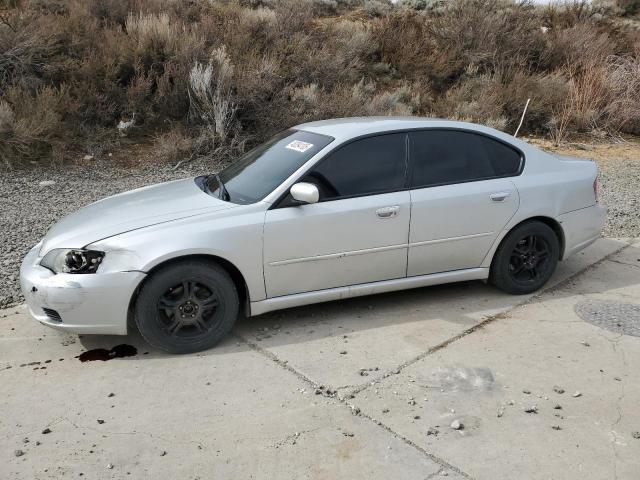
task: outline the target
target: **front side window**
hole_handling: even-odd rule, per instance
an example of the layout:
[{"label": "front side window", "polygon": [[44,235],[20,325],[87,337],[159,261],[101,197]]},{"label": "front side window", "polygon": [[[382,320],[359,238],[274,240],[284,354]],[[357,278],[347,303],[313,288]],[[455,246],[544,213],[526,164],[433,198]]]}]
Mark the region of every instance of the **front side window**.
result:
[{"label": "front side window", "polygon": [[360,139],[350,143],[329,154],[323,159],[304,177],[303,181],[315,184],[320,192],[320,201],[395,191],[404,188],[406,169],[406,133],[396,133]]},{"label": "front side window", "polygon": [[220,198],[234,203],[243,204],[254,203],[264,198],[323,148],[333,141],[332,137],[304,131],[288,130],[277,135],[263,144],[250,151],[217,175],[211,175],[205,178],[202,183],[206,191]]},{"label": "front side window", "polygon": [[418,188],[517,175],[520,170],[522,158],[519,152],[503,143],[480,134],[470,132],[451,130],[429,130],[410,133],[411,154],[413,171],[411,184],[413,188]]}]

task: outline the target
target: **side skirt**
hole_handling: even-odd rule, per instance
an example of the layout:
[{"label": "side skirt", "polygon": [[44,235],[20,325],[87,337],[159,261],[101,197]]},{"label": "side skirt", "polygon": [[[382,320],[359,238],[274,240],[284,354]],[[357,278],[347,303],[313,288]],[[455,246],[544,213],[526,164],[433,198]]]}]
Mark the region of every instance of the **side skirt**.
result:
[{"label": "side skirt", "polygon": [[305,305],[375,294],[454,282],[474,280],[487,280],[489,273],[489,268],[474,268],[461,270],[395,279],[356,285],[295,294],[271,298],[264,300],[250,303],[250,317],[277,310]]}]

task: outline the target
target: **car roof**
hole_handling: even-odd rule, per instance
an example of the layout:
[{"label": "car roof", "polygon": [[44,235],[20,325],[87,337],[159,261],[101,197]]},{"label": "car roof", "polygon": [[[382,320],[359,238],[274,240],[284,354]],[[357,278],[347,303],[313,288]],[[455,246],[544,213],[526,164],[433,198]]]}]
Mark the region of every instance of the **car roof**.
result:
[{"label": "car roof", "polygon": [[424,117],[415,117],[374,116],[370,117],[353,117],[332,119],[303,123],[292,128],[330,136],[341,142],[356,137],[390,131],[430,128],[444,128],[463,129],[486,134],[503,140],[513,145],[519,145],[523,143],[512,136],[500,131],[482,125],[466,122]]}]

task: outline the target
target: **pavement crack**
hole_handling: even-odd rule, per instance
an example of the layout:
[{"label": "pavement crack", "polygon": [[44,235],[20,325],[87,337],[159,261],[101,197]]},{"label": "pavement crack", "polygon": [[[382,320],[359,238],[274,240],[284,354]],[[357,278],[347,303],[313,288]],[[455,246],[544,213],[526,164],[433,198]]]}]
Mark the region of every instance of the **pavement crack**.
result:
[{"label": "pavement crack", "polygon": [[162,436],[148,432],[135,430],[123,432],[115,432],[85,425],[80,425],[76,423],[68,417],[64,416],[65,417],[59,417],[47,424],[47,427],[51,427],[59,424],[62,422],[66,422],[76,429],[83,430],[88,430],[99,433],[102,435],[142,435],[156,440],[160,440],[171,444],[180,443],[184,445],[196,445],[198,449],[202,449],[206,446],[202,443],[197,441],[176,442],[176,438],[166,438]]},{"label": "pavement crack", "polygon": [[632,246],[632,243],[626,243],[612,252],[606,255],[599,260],[572,274],[566,278],[554,285],[543,289],[504,311],[494,315],[488,316],[482,321],[420,354],[405,362],[399,366],[386,372],[358,388],[354,389],[350,394],[354,396],[362,392],[371,386],[379,383],[391,376],[399,373],[406,368],[462,339],[463,338],[481,329],[497,320],[508,318],[512,312],[524,306],[532,303],[540,299],[543,295],[556,292],[572,282],[580,276],[594,269],[601,264],[626,249]]},{"label": "pavement crack", "polygon": [[608,259],[608,261],[619,264],[629,266],[636,268],[640,268],[640,264],[636,264],[630,263],[615,259],[611,258],[612,259]]},{"label": "pavement crack", "polygon": [[[456,473],[465,478],[473,480],[471,476],[457,467],[449,463],[445,460],[429,452],[419,445],[386,425],[365,413],[358,407],[354,404],[347,401],[347,398],[340,398],[337,396],[325,396],[325,398],[332,399],[336,402],[342,405],[350,408],[353,414],[370,421],[407,445],[415,449],[435,463],[448,470]],[[312,388],[316,388],[320,385],[308,377],[291,366],[287,362],[280,359],[274,354],[242,336],[236,333],[231,333],[237,340],[294,375]]]}]

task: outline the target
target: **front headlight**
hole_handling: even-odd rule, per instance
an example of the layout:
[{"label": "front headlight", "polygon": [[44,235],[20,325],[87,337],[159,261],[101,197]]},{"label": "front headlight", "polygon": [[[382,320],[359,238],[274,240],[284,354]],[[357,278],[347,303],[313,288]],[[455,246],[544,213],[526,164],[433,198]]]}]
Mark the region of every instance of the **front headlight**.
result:
[{"label": "front headlight", "polygon": [[56,273],[88,274],[95,273],[104,257],[104,252],[91,250],[75,249],[54,249],[47,253],[40,262],[40,265]]}]

